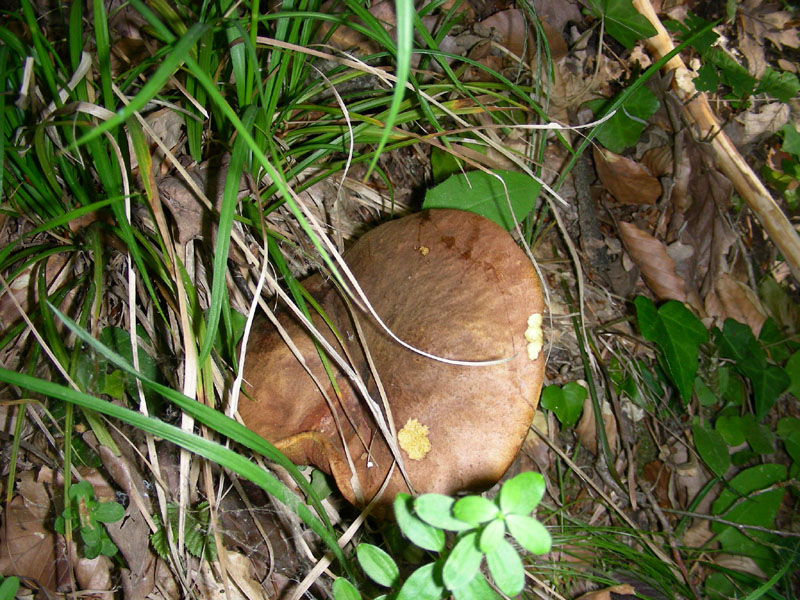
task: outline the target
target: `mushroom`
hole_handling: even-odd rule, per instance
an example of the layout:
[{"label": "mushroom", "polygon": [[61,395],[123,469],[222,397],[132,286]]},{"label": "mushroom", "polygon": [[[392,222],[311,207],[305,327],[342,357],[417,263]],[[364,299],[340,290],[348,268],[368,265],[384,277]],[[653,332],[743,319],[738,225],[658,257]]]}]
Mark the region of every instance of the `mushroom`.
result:
[{"label": "mushroom", "polygon": [[[303,283],[321,306],[342,337],[339,341],[317,313],[312,322],[331,344],[343,351],[363,378],[373,398],[380,398],[361,343],[367,347],[389,404],[406,473],[415,492],[452,493],[489,488],[500,479],[518,453],[532,421],[542,385],[544,365],[541,328],[543,301],[537,275],[528,258],[505,230],[482,216],[458,210],[433,209],[388,222],[366,233],[343,257],[383,323],[400,339],[419,350],[452,362],[441,362],[400,345],[367,313],[355,306],[350,314],[339,293],[317,274]],[[375,497],[394,462],[393,454],[361,397],[341,372],[334,371],[340,395],[335,394],[310,335],[287,313],[278,318],[330,400],[330,404],[272,324],[265,320],[253,325],[246,358],[244,394],[240,397],[239,411],[246,425],[282,450],[296,464],[312,464],[333,475],[340,490],[351,503],[362,506]],[[398,492],[409,492],[405,478],[396,468],[377,504],[386,510]],[[357,334],[356,320],[363,335]]]}]

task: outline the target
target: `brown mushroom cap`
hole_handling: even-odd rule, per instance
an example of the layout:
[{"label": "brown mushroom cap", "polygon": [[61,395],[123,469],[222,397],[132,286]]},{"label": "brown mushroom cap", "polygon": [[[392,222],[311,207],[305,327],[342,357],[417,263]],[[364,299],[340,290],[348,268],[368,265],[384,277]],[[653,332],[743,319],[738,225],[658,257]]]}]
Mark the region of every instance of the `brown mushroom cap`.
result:
[{"label": "brown mushroom cap", "polygon": [[[489,366],[444,364],[400,346],[367,314],[355,308],[369,351],[382,381],[398,432],[407,473],[416,492],[452,493],[489,487],[499,480],[520,449],[533,418],[543,379],[544,358],[529,358],[529,317],[543,312],[543,301],[536,274],[528,259],[508,233],[493,222],[469,212],[442,209],[426,211],[383,224],[367,233],[344,256],[379,317],[401,340],[432,355],[459,361],[501,361]],[[357,497],[333,414],[316,386],[269,322],[256,323],[250,336],[245,373],[245,396],[240,397],[239,410],[246,425],[278,446],[295,462],[315,465],[333,474],[344,496],[357,505],[370,500],[379,489],[394,459],[364,403],[341,373],[336,374],[341,396],[336,398],[309,335],[286,314],[280,319],[334,403],[364,496]],[[335,324],[356,370],[369,382],[370,395],[380,402],[351,318],[338,294],[316,275],[304,283]],[[397,468],[381,500],[384,506],[407,487]],[[314,323],[333,344],[335,338],[317,315]]]}]

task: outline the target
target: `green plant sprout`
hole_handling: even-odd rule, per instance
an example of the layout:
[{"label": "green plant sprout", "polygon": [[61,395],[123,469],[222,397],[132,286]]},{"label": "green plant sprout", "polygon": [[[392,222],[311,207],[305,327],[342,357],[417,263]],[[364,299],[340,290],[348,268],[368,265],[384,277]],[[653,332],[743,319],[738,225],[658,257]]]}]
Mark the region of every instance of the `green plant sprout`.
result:
[{"label": "green plant sprout", "polygon": [[[495,587],[506,596],[515,596],[524,589],[525,571],[520,552],[507,538],[507,533],[525,550],[534,554],[544,554],[550,551],[552,540],[547,528],[530,515],[542,499],[545,489],[544,478],[538,473],[524,472],[506,481],[493,501],[478,495],[470,495],[457,499],[439,494],[425,494],[413,499],[409,494],[399,494],[394,502],[394,513],[400,530],[413,544],[436,555],[433,560],[415,570],[402,583],[399,566],[388,553],[374,545],[363,543],[357,547],[357,558],[367,576],[381,586],[394,589],[390,597],[396,600],[433,600],[451,596],[457,599],[500,598],[481,571],[484,558]],[[361,597],[358,591],[347,579],[338,578],[333,585],[335,600],[355,600]],[[455,536],[452,546],[447,545],[446,532],[453,532]]]},{"label": "green plant sprout", "polygon": [[113,556],[117,553],[118,549],[109,537],[107,532],[101,524],[116,522],[124,517],[124,508],[117,502],[100,502],[95,499],[93,487],[87,480],[69,486],[69,501],[62,514],[56,518],[54,526],[56,531],[62,535],[66,533],[67,522],[71,523],[72,529],[78,529],[83,546],[83,553],[86,558],[93,559],[100,555]]},{"label": "green plant sprout", "polygon": [[[194,509],[185,511],[185,546],[189,553],[196,557],[205,559],[212,562],[217,558],[217,549],[213,534],[209,526],[210,512],[208,502],[201,502]],[[166,528],[159,514],[154,514],[157,530],[149,536],[154,549],[163,560],[169,556],[169,546]],[[177,503],[167,503],[167,516],[174,538],[177,539],[178,534],[179,512]]]},{"label": "green plant sprout", "polygon": [[[720,84],[728,88],[730,92],[724,97],[732,102],[733,107],[744,106],[751,95],[764,94],[781,102],[789,102],[800,90],[800,82],[795,74],[787,72],[780,72],[767,67],[760,79],[751,75],[745,67],[734,59],[729,53],[714,44],[720,35],[710,30],[690,45],[699,53],[702,63],[694,80],[697,91],[716,92]],[[670,21],[664,23],[665,27],[677,33],[680,39],[686,39],[709,24],[707,20],[688,12],[684,22]]]},{"label": "green plant sprout", "polygon": [[19,588],[19,580],[16,576],[4,577],[0,576],[0,600],[14,600],[14,599]]},{"label": "green plant sprout", "polygon": [[780,150],[789,156],[781,160],[780,169],[773,169],[766,165],[762,166],[761,173],[767,183],[782,193],[790,209],[795,211],[800,205],[800,135],[793,124],[786,123],[778,133],[784,139]]}]

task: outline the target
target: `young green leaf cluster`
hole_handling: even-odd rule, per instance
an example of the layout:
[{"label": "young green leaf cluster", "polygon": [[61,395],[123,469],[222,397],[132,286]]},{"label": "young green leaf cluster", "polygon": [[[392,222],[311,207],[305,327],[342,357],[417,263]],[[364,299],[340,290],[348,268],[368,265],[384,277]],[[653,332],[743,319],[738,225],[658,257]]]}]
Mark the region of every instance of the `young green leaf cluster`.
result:
[{"label": "young green leaf cluster", "polygon": [[[544,478],[538,473],[524,472],[505,482],[494,501],[475,494],[458,499],[438,494],[424,494],[415,499],[407,494],[398,495],[394,503],[395,518],[403,534],[418,547],[438,555],[435,560],[418,568],[401,584],[400,569],[390,555],[374,545],[360,544],[357,550],[357,558],[366,575],[378,584],[395,590],[391,596],[396,600],[437,600],[451,595],[457,599],[500,598],[481,571],[484,557],[495,586],[504,596],[518,595],[524,587],[525,569],[519,551],[507,538],[507,533],[522,548],[534,554],[544,554],[550,551],[552,540],[546,528],[530,515],[543,497],[545,486]],[[338,579],[334,584],[335,600],[354,600],[360,596],[355,587],[346,579]],[[446,532],[453,532],[455,536],[452,547],[448,548]]]},{"label": "young green leaf cluster", "polygon": [[107,531],[101,524],[116,522],[124,517],[124,508],[116,502],[100,502],[95,499],[93,486],[87,481],[82,481],[70,486],[68,494],[69,502],[62,514],[56,518],[54,526],[58,533],[65,534],[68,521],[72,530],[78,529],[83,546],[83,553],[86,558],[93,559],[100,555],[113,556],[117,553],[118,549],[109,537]]},{"label": "young green leaf cluster", "polygon": [[[209,527],[210,512],[208,502],[202,502],[193,509],[186,512],[185,525],[185,546],[189,553],[198,558],[202,557],[209,561],[216,561],[217,549],[213,533]],[[155,518],[157,529],[150,537],[154,548],[161,558],[166,559],[169,554],[169,547],[166,528],[157,512]],[[167,515],[174,539],[177,539],[179,518],[178,505],[170,502],[167,507]]]}]

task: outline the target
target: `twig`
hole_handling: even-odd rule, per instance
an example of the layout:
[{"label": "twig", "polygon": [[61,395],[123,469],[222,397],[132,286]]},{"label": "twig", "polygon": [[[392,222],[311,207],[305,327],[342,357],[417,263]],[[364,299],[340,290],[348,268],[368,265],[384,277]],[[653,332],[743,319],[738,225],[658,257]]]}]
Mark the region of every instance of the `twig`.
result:
[{"label": "twig", "polygon": [[[800,236],[750,166],[741,155],[720,125],[709,104],[706,94],[698,92],[693,84],[691,75],[680,56],[675,56],[663,66],[666,71],[674,70],[673,87],[677,95],[684,103],[684,110],[687,116],[696,126],[701,137],[709,139],[719,168],[732,182],[736,190],[755,214],[790,268],[796,280],[800,282]],[[632,0],[636,9],[649,20],[658,34],[646,40],[652,52],[660,59],[674,49],[674,44],[654,10],[650,0]]]}]

